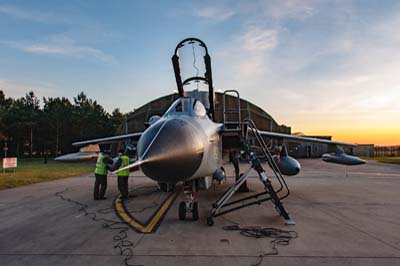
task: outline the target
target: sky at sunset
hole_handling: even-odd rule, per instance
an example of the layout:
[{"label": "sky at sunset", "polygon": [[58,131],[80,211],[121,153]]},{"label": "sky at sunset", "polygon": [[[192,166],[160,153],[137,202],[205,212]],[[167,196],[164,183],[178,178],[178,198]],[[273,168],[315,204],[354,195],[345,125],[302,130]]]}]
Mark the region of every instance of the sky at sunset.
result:
[{"label": "sky at sunset", "polygon": [[300,131],[310,135],[332,135],[334,140],[382,145],[400,144],[400,1],[277,1],[44,1],[0,1],[0,88],[9,97],[21,97],[31,89],[40,97],[74,97],[82,90],[110,111],[118,107],[125,112],[131,111],[151,100],[173,92],[176,88],[171,59],[176,43],[187,37],[198,37],[207,43],[212,60],[214,85],[216,90],[238,89],[243,97],[267,111],[280,123],[291,126],[294,133]]}]

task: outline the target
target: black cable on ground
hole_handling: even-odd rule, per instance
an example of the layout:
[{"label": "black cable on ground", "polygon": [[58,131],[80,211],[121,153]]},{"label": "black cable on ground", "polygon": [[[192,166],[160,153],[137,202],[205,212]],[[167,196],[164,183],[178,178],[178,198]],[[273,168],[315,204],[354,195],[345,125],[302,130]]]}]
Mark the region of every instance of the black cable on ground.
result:
[{"label": "black cable on ground", "polygon": [[284,230],[276,228],[269,227],[253,226],[245,226],[241,227],[238,222],[234,222],[226,218],[223,219],[233,223],[232,225],[223,226],[222,229],[228,231],[238,231],[243,236],[253,238],[268,238],[272,239],[270,242],[272,247],[272,251],[266,253],[260,254],[260,258],[258,262],[251,266],[257,266],[261,265],[262,261],[263,261],[264,257],[272,255],[278,255],[279,251],[276,245],[285,246],[289,245],[291,240],[298,237],[297,232],[292,230]]},{"label": "black cable on ground", "polygon": [[117,243],[113,247],[118,250],[120,255],[125,257],[120,265],[127,266],[142,266],[144,265],[132,264],[129,262],[134,256],[134,250],[142,240],[144,236],[144,233],[136,243],[130,240],[127,240],[128,237],[127,232],[131,230],[124,222],[98,217],[97,214],[106,214],[110,212],[114,212],[114,208],[106,208],[91,212],[87,210],[89,206],[85,204],[75,200],[68,198],[63,195],[68,189],[68,187],[62,191],[56,192],[54,195],[67,202],[74,204],[79,207],[77,211],[83,212],[85,216],[89,216],[93,221],[98,222],[103,222],[102,227],[105,228],[116,231],[116,233],[113,237],[113,241]]}]

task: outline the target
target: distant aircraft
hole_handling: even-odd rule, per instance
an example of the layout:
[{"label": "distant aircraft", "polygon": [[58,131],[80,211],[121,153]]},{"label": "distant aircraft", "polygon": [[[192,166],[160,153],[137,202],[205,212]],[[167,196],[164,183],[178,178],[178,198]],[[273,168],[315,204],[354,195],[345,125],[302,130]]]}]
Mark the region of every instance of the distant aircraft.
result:
[{"label": "distant aircraft", "polygon": [[[214,113],[214,92],[211,68],[211,60],[204,42],[196,38],[188,38],[178,44],[172,59],[179,97],[169,108],[162,117],[153,117],[148,121],[149,126],[145,131],[97,139],[87,140],[73,143],[74,147],[125,141],[137,141],[137,160],[125,167],[114,172],[135,168],[140,168],[146,176],[156,181],[164,188],[172,187],[179,182],[183,183],[186,200],[179,203],[179,218],[184,221],[187,213],[191,213],[194,220],[198,220],[198,203],[195,194],[197,190],[210,188],[213,181],[222,182],[226,176],[223,166],[223,158],[228,152],[247,158],[251,165],[221,197],[215,202],[207,220],[208,225],[213,225],[213,218],[238,209],[266,201],[271,200],[279,214],[285,219],[286,224],[295,224],[282,204],[282,200],[289,195],[289,190],[282,175],[295,175],[299,173],[301,167],[297,160],[289,156],[286,149],[285,140],[329,144],[334,153],[322,155],[324,161],[348,165],[362,164],[366,162],[359,158],[345,154],[341,146],[357,146],[350,143],[332,141],[285,134],[258,130],[253,121],[247,118],[241,120],[240,113],[240,99],[238,91],[231,90],[224,92],[224,123],[216,123]],[[185,46],[191,46],[198,45],[205,50],[204,57],[205,71],[204,76],[193,76],[182,81],[180,66],[179,50]],[[258,173],[260,180],[264,185],[265,191],[233,201],[228,201],[245,183],[252,169]],[[184,86],[194,82],[201,82],[208,85],[208,101],[203,102],[199,99],[185,96]],[[236,94],[238,101],[237,110],[232,111],[225,108],[225,98],[226,94]],[[265,160],[279,183],[279,188],[273,188],[271,181],[271,175],[265,171],[261,162]],[[278,154],[272,155],[270,149],[266,144],[266,139],[276,139],[279,144]],[[233,156],[234,167],[238,170],[237,156]],[[228,120],[228,115],[237,115],[236,121]],[[57,158],[57,160],[68,159],[65,155]],[[78,153],[74,158],[80,158]]]}]

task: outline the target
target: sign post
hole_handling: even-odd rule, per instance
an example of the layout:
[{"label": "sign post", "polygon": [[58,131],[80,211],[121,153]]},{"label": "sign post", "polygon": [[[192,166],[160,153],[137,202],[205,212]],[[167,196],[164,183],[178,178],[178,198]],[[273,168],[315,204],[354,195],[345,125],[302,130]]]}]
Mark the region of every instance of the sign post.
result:
[{"label": "sign post", "polygon": [[7,142],[5,142],[5,146],[3,148],[4,154],[4,158],[8,157],[7,156],[8,147],[7,146]]}]

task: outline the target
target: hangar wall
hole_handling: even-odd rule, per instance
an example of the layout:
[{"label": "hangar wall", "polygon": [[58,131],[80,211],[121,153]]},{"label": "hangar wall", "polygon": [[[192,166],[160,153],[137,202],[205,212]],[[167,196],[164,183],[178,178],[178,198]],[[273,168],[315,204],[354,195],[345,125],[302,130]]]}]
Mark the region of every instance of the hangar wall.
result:
[{"label": "hangar wall", "polygon": [[[306,142],[301,143],[295,142],[288,142],[288,151],[290,155],[296,158],[318,158],[322,156],[322,154],[327,153],[329,152],[327,144],[313,143],[310,142],[306,143]],[[316,138],[320,139],[331,140],[332,136],[304,136],[307,137]]]}]

